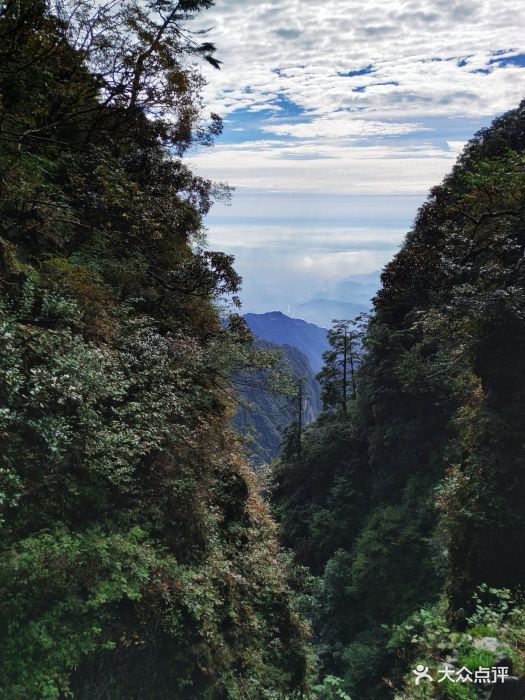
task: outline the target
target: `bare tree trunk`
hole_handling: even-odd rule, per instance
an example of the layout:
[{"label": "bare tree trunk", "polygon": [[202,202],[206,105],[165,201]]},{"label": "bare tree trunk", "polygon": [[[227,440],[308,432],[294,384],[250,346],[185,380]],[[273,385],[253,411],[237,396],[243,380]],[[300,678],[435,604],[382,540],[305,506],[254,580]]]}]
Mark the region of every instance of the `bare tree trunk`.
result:
[{"label": "bare tree trunk", "polygon": [[350,347],[350,354],[349,352],[350,360],[351,379],[352,385],[353,395],[353,399],[357,398],[356,397],[356,389],[355,374],[354,357],[352,347]]},{"label": "bare tree trunk", "polygon": [[302,436],[303,414],[303,380],[301,377],[299,380],[298,403],[298,418],[297,441],[297,451],[298,457],[301,457],[302,449]]},{"label": "bare tree trunk", "polygon": [[346,415],[347,411],[347,368],[348,346],[348,338],[346,330],[344,334],[343,351],[343,387],[342,389],[343,399],[342,403],[343,407],[343,411]]}]

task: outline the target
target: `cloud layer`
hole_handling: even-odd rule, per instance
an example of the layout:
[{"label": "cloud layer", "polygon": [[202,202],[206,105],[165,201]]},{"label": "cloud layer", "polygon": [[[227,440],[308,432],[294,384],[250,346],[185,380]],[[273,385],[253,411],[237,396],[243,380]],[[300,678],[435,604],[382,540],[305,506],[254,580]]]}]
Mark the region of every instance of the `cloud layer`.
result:
[{"label": "cloud layer", "polygon": [[[236,254],[240,271],[245,275],[245,297],[256,310],[281,297],[283,310],[295,287],[300,298],[325,275],[338,277],[379,267],[394,253],[427,191],[449,171],[464,142],[496,115],[516,106],[525,95],[525,2],[519,0],[253,0],[216,0],[216,7],[205,13],[194,28],[212,27],[208,38],[217,45],[222,71],[207,68],[206,106],[225,117],[225,132],[215,148],[195,153],[192,166],[203,175],[238,187],[229,216],[218,209],[209,221],[211,243]],[[340,202],[373,195],[365,214]],[[405,206],[402,220],[394,213],[398,202],[413,203],[413,210]],[[324,229],[313,234],[307,220],[327,223]],[[339,221],[334,221],[334,206],[340,211]],[[393,232],[387,238],[383,234],[387,227]]]},{"label": "cloud layer", "polygon": [[[306,112],[317,133],[333,133],[338,113],[351,132],[368,131],[366,122],[370,119],[387,123],[410,116],[475,116],[496,114],[512,106],[525,86],[520,56],[524,49],[525,5],[519,0],[384,0],[365,3],[359,0],[270,0],[218,0],[215,8],[207,13],[205,21],[214,27],[209,36],[217,44],[224,67],[219,75],[210,73],[209,97],[221,113],[242,109],[279,111],[279,98],[284,98]],[[275,115],[276,134],[293,124],[280,123]]]}]

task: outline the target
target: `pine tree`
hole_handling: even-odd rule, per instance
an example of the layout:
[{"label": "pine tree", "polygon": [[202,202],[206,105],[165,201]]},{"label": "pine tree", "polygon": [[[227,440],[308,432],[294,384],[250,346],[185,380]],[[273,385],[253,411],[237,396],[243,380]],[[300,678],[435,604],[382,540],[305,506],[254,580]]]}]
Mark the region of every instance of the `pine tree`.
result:
[{"label": "pine tree", "polygon": [[364,321],[364,313],[352,320],[334,320],[332,328],[328,332],[328,340],[331,348],[323,354],[325,365],[322,370],[317,376],[322,388],[321,397],[325,411],[334,411],[341,410],[345,415],[348,411],[348,401],[357,398],[357,371],[361,355]]}]

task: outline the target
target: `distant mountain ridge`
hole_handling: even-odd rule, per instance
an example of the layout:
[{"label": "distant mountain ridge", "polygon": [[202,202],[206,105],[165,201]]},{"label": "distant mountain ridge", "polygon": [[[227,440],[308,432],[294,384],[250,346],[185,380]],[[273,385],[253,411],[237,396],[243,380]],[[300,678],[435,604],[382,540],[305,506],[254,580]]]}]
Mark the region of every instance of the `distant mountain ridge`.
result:
[{"label": "distant mountain ridge", "polygon": [[322,369],[323,363],[322,356],[324,351],[329,348],[326,329],[298,318],[292,318],[278,311],[260,314],[248,313],[243,316],[255,337],[280,345],[289,345],[296,348],[307,357],[314,373],[318,373]]},{"label": "distant mountain ridge", "polygon": [[317,290],[308,301],[300,301],[290,306],[290,313],[316,325],[331,326],[333,319],[352,319],[361,313],[370,311],[372,304],[371,300],[375,295],[380,285],[380,271],[376,270],[370,273],[356,274],[340,280],[326,282],[322,289]]},{"label": "distant mountain ridge", "polygon": [[298,314],[306,319],[310,319],[315,321],[319,320],[328,325],[332,325],[332,321],[336,319],[345,319],[350,320],[364,312],[369,311],[370,307],[370,302],[355,303],[338,301],[333,299],[315,299],[304,303],[297,305],[296,309]]}]

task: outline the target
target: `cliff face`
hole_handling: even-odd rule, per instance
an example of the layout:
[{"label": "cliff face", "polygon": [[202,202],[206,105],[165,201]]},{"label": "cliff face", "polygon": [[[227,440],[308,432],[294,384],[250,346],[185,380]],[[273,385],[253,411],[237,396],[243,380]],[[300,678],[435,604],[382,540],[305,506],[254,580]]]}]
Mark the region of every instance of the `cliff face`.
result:
[{"label": "cliff face", "polygon": [[246,438],[249,461],[255,469],[277,457],[281,448],[285,429],[297,418],[299,409],[298,386],[302,382],[302,421],[305,426],[313,422],[321,413],[320,387],[307,357],[296,348],[289,345],[278,345],[264,341],[258,341],[256,346],[277,351],[282,354],[281,369],[286,375],[290,391],[284,394],[272,391],[265,381],[264,372],[257,375],[245,376],[246,381],[238,385],[240,404],[234,419],[234,427]]}]

